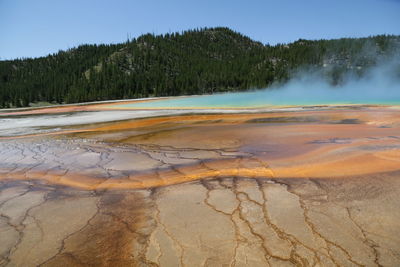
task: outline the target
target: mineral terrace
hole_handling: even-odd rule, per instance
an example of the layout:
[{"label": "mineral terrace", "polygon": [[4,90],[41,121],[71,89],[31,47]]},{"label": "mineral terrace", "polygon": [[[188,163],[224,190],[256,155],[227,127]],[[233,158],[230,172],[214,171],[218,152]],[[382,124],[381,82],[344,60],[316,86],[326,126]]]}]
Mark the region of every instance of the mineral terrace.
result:
[{"label": "mineral terrace", "polygon": [[[16,129],[14,134],[3,134],[0,138],[0,266],[400,266],[400,108],[394,107],[348,106],[311,108],[302,110],[219,114],[180,114],[73,125]],[[5,120],[31,119],[57,114],[87,112],[81,107],[67,110],[48,109],[43,112],[38,111],[0,115]],[[96,116],[97,109],[89,112]]]}]

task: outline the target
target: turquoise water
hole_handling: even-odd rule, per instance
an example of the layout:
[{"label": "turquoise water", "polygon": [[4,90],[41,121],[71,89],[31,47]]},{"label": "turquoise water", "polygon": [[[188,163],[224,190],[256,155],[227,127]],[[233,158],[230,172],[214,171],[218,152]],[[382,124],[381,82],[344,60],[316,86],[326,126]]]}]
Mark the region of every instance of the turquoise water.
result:
[{"label": "turquoise water", "polygon": [[400,98],[391,94],[374,94],[359,92],[355,95],[353,91],[351,94],[344,91],[332,89],[320,90],[308,90],[310,91],[300,90],[296,91],[292,90],[286,90],[274,89],[272,90],[265,90],[249,92],[216,94],[212,95],[183,97],[171,98],[144,102],[125,104],[117,104],[113,107],[147,109],[158,108],[163,109],[186,108],[184,109],[197,108],[257,108],[275,106],[290,106],[297,105],[301,106],[314,105],[341,104],[371,104],[396,105],[400,105]]}]

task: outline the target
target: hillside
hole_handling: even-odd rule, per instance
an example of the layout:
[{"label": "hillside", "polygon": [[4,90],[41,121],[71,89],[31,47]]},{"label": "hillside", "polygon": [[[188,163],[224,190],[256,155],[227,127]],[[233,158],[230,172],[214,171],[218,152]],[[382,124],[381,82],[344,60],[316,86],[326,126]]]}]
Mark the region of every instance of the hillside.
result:
[{"label": "hillside", "polygon": [[340,84],[343,76],[352,73],[361,77],[369,67],[373,66],[383,57],[390,57],[400,45],[400,36],[383,35],[365,38],[308,41],[300,40],[290,44],[264,45],[227,28],[205,28],[177,33],[161,35],[147,34],[121,44],[111,45],[86,45],[40,58],[0,61],[0,107],[19,107],[42,101],[53,103],[70,103],[99,100],[178,95],[201,94],[217,92],[242,90],[267,87],[274,83],[282,83],[288,80],[294,71],[300,68],[317,70],[333,84]]}]

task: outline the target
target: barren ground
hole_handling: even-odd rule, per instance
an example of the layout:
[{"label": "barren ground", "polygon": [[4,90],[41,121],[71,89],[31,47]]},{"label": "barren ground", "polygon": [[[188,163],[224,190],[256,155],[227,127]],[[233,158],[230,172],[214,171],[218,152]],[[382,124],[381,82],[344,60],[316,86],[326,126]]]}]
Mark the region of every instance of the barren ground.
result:
[{"label": "barren ground", "polygon": [[[400,266],[400,109],[388,107],[343,107],[312,110],[242,114],[218,114],[176,115],[61,127],[49,132],[37,131],[19,135],[0,137],[0,266]],[[38,116],[37,112],[33,114],[8,114],[6,118],[17,116]],[[82,108],[70,112],[82,112]]]}]

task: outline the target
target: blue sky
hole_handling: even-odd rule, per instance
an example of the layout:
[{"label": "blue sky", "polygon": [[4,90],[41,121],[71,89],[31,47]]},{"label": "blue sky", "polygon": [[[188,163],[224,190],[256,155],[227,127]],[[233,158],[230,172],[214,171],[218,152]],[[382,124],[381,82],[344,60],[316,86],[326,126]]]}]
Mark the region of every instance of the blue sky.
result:
[{"label": "blue sky", "polygon": [[127,36],[136,37],[144,33],[150,32],[158,34],[200,27],[225,26],[229,27],[259,41],[272,44],[290,42],[301,38],[312,39],[348,37],[360,37],[378,34],[400,34],[400,0],[263,0],[168,0],[159,1],[149,0],[140,1],[128,0],[0,0],[0,59],[42,56],[85,43],[114,43],[126,41]]}]

